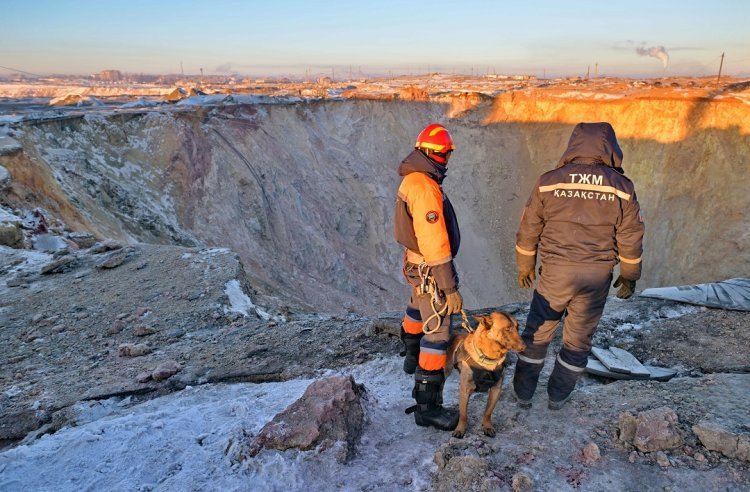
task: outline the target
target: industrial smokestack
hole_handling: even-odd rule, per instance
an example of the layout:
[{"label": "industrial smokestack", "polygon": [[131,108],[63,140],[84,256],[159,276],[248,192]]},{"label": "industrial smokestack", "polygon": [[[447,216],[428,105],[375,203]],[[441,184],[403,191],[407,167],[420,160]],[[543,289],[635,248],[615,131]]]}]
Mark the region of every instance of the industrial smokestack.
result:
[{"label": "industrial smokestack", "polygon": [[636,53],[641,56],[648,56],[653,57],[658,59],[662,62],[664,71],[666,69],[669,61],[669,57],[666,50],[663,46],[656,46],[647,48],[643,47],[636,47]]}]

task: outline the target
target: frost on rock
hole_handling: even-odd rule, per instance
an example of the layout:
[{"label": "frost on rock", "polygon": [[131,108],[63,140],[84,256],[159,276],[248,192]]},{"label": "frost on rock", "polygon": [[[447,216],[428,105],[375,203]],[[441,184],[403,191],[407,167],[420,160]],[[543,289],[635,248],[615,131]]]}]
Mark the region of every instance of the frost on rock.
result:
[{"label": "frost on rock", "polygon": [[367,397],[364,386],[357,384],[351,376],[332,376],[313,382],[306,390],[302,397],[276,416],[262,428],[259,434],[250,444],[245,454],[248,457],[254,457],[263,449],[284,450],[294,448],[309,450],[317,446],[328,448],[340,443],[342,453],[338,460],[344,462],[352,457],[366,422],[363,400]]},{"label": "frost on rock", "polygon": [[229,299],[230,305],[224,308],[224,313],[238,313],[248,317],[250,312],[254,312],[260,318],[267,321],[272,319],[275,321],[284,321],[280,316],[273,316],[260,307],[255,305],[249,297],[243,290],[238,280],[235,279],[227,282],[225,286],[225,293]]}]

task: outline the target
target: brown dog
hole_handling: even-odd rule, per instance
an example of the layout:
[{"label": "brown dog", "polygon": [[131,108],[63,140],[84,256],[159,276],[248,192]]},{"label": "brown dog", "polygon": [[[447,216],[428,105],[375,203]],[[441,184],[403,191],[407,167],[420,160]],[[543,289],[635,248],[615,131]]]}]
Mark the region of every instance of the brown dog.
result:
[{"label": "brown dog", "polygon": [[503,312],[494,312],[488,315],[474,317],[480,324],[472,334],[459,334],[454,337],[449,348],[445,372],[446,380],[454,367],[460,372],[459,393],[459,421],[453,433],[454,437],[460,438],[464,436],[467,425],[468,403],[471,394],[475,391],[483,392],[488,391],[488,397],[482,423],[482,428],[486,436],[495,437],[495,431],[491,421],[492,413],[501,395],[503,374],[506,355],[509,350],[520,352],[526,348],[518,333],[518,321],[512,316]]}]

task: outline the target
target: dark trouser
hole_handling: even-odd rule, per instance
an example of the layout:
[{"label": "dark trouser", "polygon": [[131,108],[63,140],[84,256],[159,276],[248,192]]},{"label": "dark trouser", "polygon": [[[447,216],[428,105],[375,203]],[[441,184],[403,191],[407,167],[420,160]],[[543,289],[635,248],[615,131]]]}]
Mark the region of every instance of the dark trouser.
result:
[{"label": "dark trouser", "polygon": [[551,401],[564,400],[573,390],[578,379],[584,370],[591,348],[591,341],[602,314],[612,277],[611,266],[575,265],[562,265],[544,264],[537,288],[534,292],[525,329],[522,336],[527,348],[520,354],[514,377],[514,390],[521,399],[530,400],[535,391],[549,345],[563,315],[567,311],[563,333],[563,346],[557,356],[555,366],[548,382],[548,396]]}]

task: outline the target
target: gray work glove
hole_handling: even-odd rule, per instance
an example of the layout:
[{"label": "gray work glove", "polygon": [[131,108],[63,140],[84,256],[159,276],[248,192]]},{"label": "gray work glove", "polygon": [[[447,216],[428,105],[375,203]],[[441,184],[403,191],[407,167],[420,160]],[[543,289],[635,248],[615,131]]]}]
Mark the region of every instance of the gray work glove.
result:
[{"label": "gray work glove", "polygon": [[630,298],[633,294],[635,290],[636,281],[632,280],[626,279],[620,274],[613,285],[614,288],[620,287],[616,294],[617,298],[626,299]]},{"label": "gray work glove", "polygon": [[453,314],[458,313],[462,310],[463,306],[463,300],[461,295],[457,290],[456,292],[448,293],[446,295],[445,301],[446,311],[445,315],[449,315]]},{"label": "gray work glove", "polygon": [[536,277],[536,274],[532,266],[532,270],[522,270],[524,271],[519,270],[518,275],[518,284],[519,288],[529,288],[533,286],[533,283]]}]

